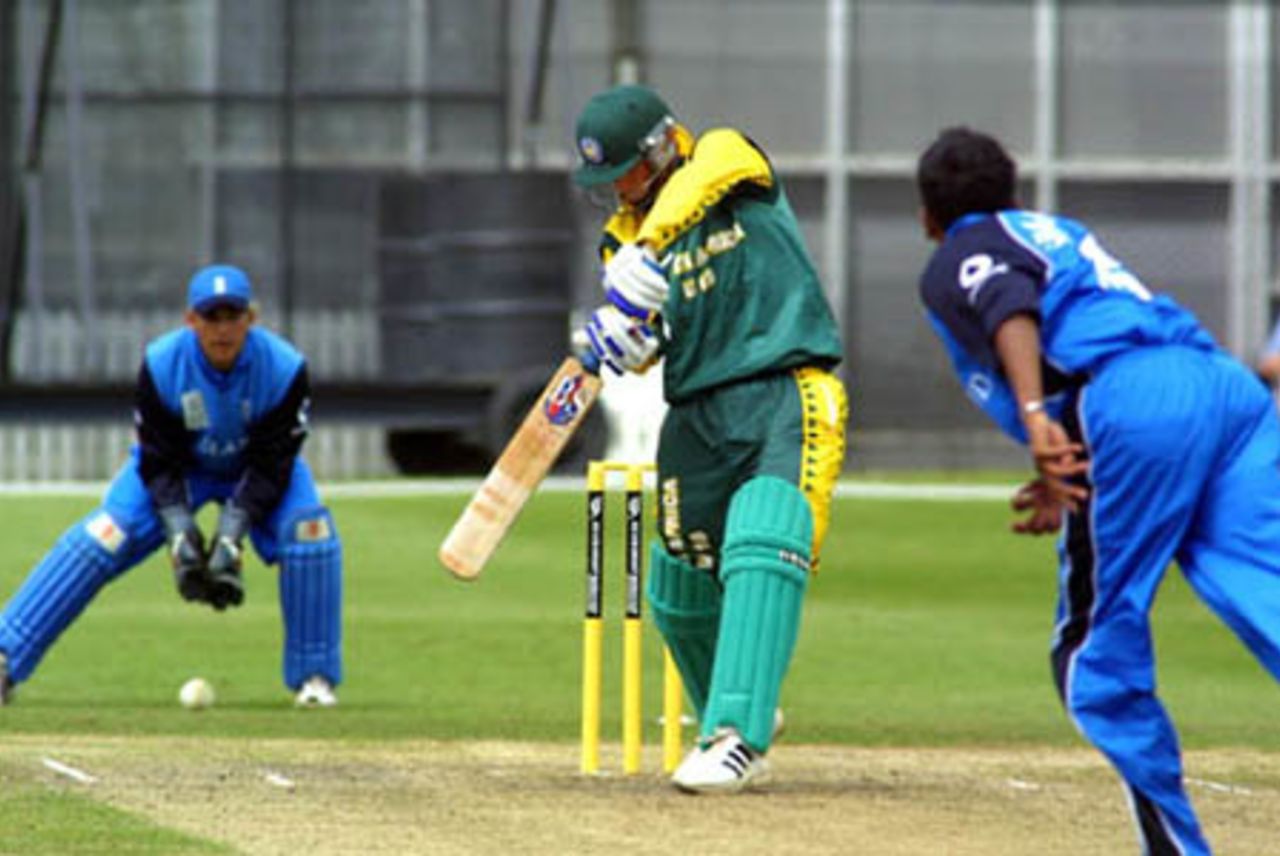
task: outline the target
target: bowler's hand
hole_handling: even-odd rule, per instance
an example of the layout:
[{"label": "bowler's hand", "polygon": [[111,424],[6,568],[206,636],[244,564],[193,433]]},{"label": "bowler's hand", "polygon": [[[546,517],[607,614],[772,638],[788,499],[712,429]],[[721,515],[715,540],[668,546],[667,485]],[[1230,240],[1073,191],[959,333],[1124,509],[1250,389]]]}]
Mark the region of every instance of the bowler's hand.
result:
[{"label": "bowler's hand", "polygon": [[1025,422],[1028,438],[1028,447],[1049,498],[1073,512],[1079,510],[1079,504],[1088,497],[1088,488],[1070,481],[1088,470],[1088,462],[1078,457],[1083,451],[1083,446],[1071,440],[1062,426],[1040,410]]},{"label": "bowler's hand", "polygon": [[1029,514],[1011,524],[1012,531],[1019,534],[1040,535],[1055,533],[1062,527],[1062,506],[1051,494],[1043,478],[1036,478],[1021,486],[1011,500],[1011,506],[1017,512],[1030,512]]}]

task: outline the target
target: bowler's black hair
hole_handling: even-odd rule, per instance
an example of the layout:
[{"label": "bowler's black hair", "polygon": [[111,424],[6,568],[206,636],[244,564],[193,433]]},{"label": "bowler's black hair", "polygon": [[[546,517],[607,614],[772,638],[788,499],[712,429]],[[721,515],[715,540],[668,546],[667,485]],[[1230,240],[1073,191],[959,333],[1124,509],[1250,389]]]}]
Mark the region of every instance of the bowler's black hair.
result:
[{"label": "bowler's black hair", "polygon": [[977,212],[993,212],[1015,207],[1016,165],[1000,143],[990,136],[963,126],[945,128],[919,158],[917,170],[917,183],[923,204],[937,225],[944,230],[965,214]]}]

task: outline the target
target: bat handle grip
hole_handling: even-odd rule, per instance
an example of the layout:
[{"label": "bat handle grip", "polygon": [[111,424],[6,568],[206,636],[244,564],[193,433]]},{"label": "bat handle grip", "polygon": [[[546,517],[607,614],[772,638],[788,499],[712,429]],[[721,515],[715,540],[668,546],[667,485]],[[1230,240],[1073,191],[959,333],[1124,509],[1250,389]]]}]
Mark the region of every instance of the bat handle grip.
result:
[{"label": "bat handle grip", "polygon": [[601,366],[598,356],[589,348],[576,355],[585,370],[594,375],[599,375]]}]

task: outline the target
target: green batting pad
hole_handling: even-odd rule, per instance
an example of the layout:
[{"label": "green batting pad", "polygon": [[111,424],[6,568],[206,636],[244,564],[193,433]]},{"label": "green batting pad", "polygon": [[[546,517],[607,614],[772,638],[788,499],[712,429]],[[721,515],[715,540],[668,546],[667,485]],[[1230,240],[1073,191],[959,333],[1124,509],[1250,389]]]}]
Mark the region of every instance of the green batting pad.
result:
[{"label": "green batting pad", "polygon": [[721,592],[718,585],[708,572],[699,570],[669,554],[660,543],[654,542],[651,547],[648,594],[654,621],[669,648],[681,674],[686,694],[700,719],[704,714],[715,654],[720,611]]},{"label": "green batting pad", "polygon": [[798,489],[782,479],[758,476],[741,487],[730,504],[720,574],[724,587],[721,622],[706,716],[702,718],[702,737],[709,737],[721,726],[734,726],[750,746],[764,753],[769,747],[782,683],[789,667],[800,626],[802,602],[807,585],[813,523],[810,508]]},{"label": "green batting pad", "polygon": [[[807,573],[813,538],[813,514],[808,502],[796,486],[780,478],[769,476],[757,476],[740,487],[731,499],[725,531],[722,561],[732,553],[739,555],[747,553],[781,557],[789,564],[799,567]],[[721,579],[726,577],[722,570]]]}]

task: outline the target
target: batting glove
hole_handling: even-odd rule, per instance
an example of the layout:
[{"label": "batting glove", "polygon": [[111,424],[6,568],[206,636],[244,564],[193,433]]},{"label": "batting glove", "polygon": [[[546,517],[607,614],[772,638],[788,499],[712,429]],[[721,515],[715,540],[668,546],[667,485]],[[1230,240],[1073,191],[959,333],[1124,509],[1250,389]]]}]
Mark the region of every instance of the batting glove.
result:
[{"label": "batting glove", "polygon": [[625,314],[646,321],[651,320],[652,315],[661,311],[669,292],[669,287],[664,270],[648,247],[635,244],[623,244],[605,265],[603,283],[607,299]]},{"label": "batting glove", "polygon": [[656,356],[661,343],[650,326],[626,315],[614,305],[609,304],[595,310],[585,328],[592,352],[598,360],[619,375],[627,370],[636,371],[647,367]]},{"label": "batting glove", "polygon": [[222,611],[228,606],[238,606],[244,601],[244,591],[241,577],[242,561],[242,550],[241,543],[249,527],[248,512],[228,500],[223,506],[208,565],[210,584],[209,600],[215,610]]}]

